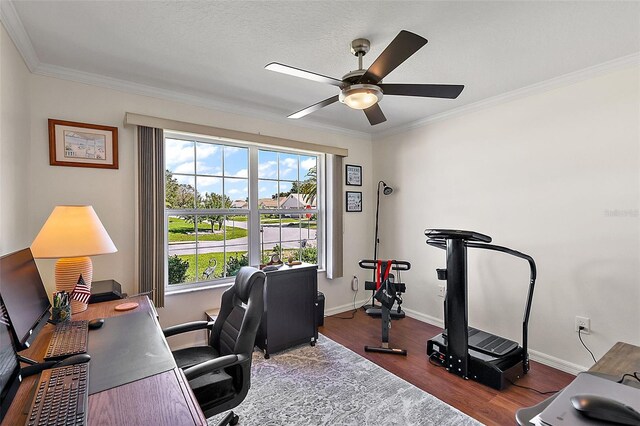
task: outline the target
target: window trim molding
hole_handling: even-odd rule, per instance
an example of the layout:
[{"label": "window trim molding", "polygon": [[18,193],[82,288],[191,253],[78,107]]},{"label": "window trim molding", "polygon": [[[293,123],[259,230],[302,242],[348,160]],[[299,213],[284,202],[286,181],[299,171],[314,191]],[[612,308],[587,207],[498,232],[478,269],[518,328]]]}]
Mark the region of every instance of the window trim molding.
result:
[{"label": "window trim molding", "polygon": [[343,157],[348,157],[348,149],[324,145],[271,136],[240,131],[181,121],[151,116],[128,112],[125,113],[124,126],[133,125],[144,126],[163,129],[168,132],[180,132],[226,139],[230,141],[247,142],[258,144],[320,153],[331,154]]}]

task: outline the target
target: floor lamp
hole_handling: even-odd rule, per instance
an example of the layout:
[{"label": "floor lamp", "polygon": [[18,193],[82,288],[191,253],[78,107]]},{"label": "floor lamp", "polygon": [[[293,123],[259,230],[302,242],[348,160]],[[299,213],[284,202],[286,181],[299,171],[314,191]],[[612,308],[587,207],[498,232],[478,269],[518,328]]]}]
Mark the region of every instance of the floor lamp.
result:
[{"label": "floor lamp", "polygon": [[[374,255],[373,260],[377,260],[378,256],[379,237],[379,218],[380,196],[380,190],[382,185],[382,191],[384,195],[389,195],[393,193],[393,188],[387,185],[384,181],[380,180],[377,186],[377,198],[376,209],[375,230],[374,251]],[[372,301],[371,305],[363,305],[365,310],[370,308],[375,307],[375,291],[373,291],[372,297]],[[373,277],[373,281],[376,282],[376,271],[374,271]]]},{"label": "floor lamp", "polygon": [[[81,274],[86,285],[91,288],[93,270],[90,256],[116,252],[117,249],[91,206],[56,206],[31,245],[32,254],[36,258],[57,258],[55,269],[55,275],[56,291],[65,291],[72,293]],[[76,300],[71,300],[72,313],[82,312],[87,309],[87,304]]]}]

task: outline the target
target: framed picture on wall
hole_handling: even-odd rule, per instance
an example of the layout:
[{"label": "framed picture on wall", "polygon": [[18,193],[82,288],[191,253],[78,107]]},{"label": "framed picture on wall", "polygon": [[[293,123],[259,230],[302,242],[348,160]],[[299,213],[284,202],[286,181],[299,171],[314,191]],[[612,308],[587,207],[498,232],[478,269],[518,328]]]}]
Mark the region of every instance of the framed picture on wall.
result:
[{"label": "framed picture on wall", "polygon": [[357,186],[362,186],[362,167],[357,165],[352,165],[346,164],[346,185]]},{"label": "framed picture on wall", "polygon": [[346,212],[362,212],[362,192],[348,191],[346,193]]},{"label": "framed picture on wall", "polygon": [[107,126],[59,120],[49,119],[49,147],[50,165],[63,166],[118,169],[118,128]]}]

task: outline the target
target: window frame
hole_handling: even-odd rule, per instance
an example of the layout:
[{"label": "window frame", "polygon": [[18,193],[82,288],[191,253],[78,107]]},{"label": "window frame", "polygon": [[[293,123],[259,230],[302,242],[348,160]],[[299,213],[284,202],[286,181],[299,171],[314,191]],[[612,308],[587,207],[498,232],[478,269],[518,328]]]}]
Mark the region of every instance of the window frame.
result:
[{"label": "window frame", "polygon": [[[260,264],[261,251],[260,218],[262,214],[295,215],[316,214],[317,220],[316,226],[317,256],[318,270],[324,270],[326,258],[324,238],[326,238],[325,221],[326,208],[324,184],[326,153],[308,151],[208,136],[165,130],[163,137],[165,146],[167,139],[174,139],[244,148],[248,149],[248,208],[242,209],[196,209],[168,209],[165,205],[164,212],[165,254],[164,258],[165,270],[165,295],[226,286],[234,280],[234,276],[230,276],[208,280],[188,283],[168,284],[169,232],[169,217],[184,215],[247,215],[247,253],[250,265],[256,265]],[[258,190],[259,180],[258,171],[260,150],[264,150],[287,154],[310,156],[316,157],[316,207],[312,209],[284,209],[279,207],[275,209],[260,209],[258,205],[259,195]],[[194,176],[195,191],[197,191],[196,176],[208,177],[212,175],[203,174],[199,175],[194,164],[193,175],[182,173],[177,174],[183,176]],[[224,195],[224,153],[223,156],[222,171],[223,191]],[[166,169],[166,151],[163,160],[163,173]],[[280,182],[278,165],[278,173],[276,181]],[[225,254],[228,246],[224,244]],[[194,161],[196,148],[194,143]],[[300,169],[298,162],[298,174]]]}]

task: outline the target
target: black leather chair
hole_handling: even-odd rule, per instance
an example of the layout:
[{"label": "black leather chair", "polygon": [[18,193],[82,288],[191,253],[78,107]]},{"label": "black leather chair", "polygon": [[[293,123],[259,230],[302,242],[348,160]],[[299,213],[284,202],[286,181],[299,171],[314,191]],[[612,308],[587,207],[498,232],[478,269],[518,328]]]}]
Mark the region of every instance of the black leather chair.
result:
[{"label": "black leather chair", "polygon": [[[263,293],[265,274],[254,267],[242,267],[236,277],[234,285],[223,293],[219,315],[214,322],[200,321],[173,326],[163,330],[166,337],[190,331],[209,329],[211,333],[208,345],[188,348],[172,351],[177,364],[183,371],[206,417],[232,409],[243,401],[250,387],[250,371],[255,339],[264,310]],[[238,423],[238,416],[231,411],[219,425],[234,424]]]}]

